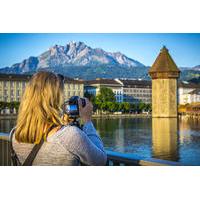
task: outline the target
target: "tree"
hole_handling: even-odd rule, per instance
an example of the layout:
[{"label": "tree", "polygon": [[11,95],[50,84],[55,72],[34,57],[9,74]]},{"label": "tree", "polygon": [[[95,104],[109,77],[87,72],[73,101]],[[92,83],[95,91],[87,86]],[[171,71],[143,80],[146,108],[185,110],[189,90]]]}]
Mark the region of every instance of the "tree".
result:
[{"label": "tree", "polygon": [[137,111],[137,105],[133,103],[131,103],[130,106],[130,111],[135,112]]},{"label": "tree", "polygon": [[114,103],[115,101],[115,95],[112,91],[111,89],[105,87],[101,87],[103,88],[100,88],[100,92],[96,97],[95,99],[94,97],[94,104],[96,109],[107,111],[110,108],[111,104],[107,102],[111,102]]},{"label": "tree", "polygon": [[150,104],[146,104],[145,111],[147,112],[151,112],[152,110],[152,105]]},{"label": "tree", "polygon": [[1,110],[5,109],[6,105],[6,102],[0,102],[0,110]]},{"label": "tree", "polygon": [[130,110],[130,103],[126,102],[122,102],[121,104],[120,102],[119,109],[120,111],[125,112],[129,112]]},{"label": "tree", "polygon": [[16,110],[16,112],[18,112],[20,104],[20,102],[15,101],[13,102],[12,103],[12,108]]},{"label": "tree", "polygon": [[116,101],[115,96],[115,95],[111,89],[109,88],[103,87],[101,88],[100,89],[100,93],[96,96],[97,102],[103,103],[106,102],[114,102]]},{"label": "tree", "polygon": [[145,103],[141,102],[140,102],[138,106],[139,112],[143,112],[144,111],[146,106]]},{"label": "tree", "polygon": [[119,103],[115,102],[107,102],[108,106],[108,110],[111,112],[115,112],[119,110]]},{"label": "tree", "polygon": [[130,103],[126,102],[124,102],[124,110],[125,112],[129,112],[130,108]]}]

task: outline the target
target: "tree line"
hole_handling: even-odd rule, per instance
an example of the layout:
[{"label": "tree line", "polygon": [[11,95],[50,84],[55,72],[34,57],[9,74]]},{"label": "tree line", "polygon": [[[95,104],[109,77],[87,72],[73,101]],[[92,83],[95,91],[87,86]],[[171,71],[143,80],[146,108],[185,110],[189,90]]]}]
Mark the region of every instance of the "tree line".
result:
[{"label": "tree line", "polygon": [[15,109],[16,111],[17,113],[19,108],[20,102],[15,101],[11,102],[2,102],[1,100],[0,105],[0,111],[5,109],[14,110]]}]

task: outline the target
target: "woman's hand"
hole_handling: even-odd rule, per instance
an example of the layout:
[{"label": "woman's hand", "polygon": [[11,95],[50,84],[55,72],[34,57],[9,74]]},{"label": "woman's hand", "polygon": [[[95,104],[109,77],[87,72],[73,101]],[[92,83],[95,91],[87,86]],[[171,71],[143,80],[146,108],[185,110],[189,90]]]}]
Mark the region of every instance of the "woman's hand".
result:
[{"label": "woman's hand", "polygon": [[93,109],[93,105],[92,104],[86,97],[85,99],[86,103],[85,107],[82,107],[82,103],[80,98],[78,101],[79,107],[79,113],[80,117],[83,121],[85,123],[89,121],[91,121]]}]

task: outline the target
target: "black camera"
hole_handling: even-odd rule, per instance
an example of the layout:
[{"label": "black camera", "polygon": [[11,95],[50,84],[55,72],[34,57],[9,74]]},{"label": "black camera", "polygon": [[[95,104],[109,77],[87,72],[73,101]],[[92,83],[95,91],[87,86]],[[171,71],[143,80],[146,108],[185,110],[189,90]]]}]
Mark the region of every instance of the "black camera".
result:
[{"label": "black camera", "polygon": [[78,99],[80,99],[82,103],[82,107],[85,107],[86,103],[85,99],[83,98],[78,97],[80,96],[72,96],[69,100],[64,103],[64,105],[63,109],[64,113],[68,115],[70,119],[71,118],[78,118],[79,116],[79,110]]}]

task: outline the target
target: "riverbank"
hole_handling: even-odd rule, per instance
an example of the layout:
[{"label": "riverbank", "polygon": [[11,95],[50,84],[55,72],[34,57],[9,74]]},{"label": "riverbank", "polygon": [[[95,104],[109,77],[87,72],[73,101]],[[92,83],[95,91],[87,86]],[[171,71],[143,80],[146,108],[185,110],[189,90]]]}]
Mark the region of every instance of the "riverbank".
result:
[{"label": "riverbank", "polygon": [[150,118],[152,117],[151,114],[96,114],[91,116],[93,117],[91,118],[104,118],[104,119],[110,118],[114,119],[112,118]]},{"label": "riverbank", "polygon": [[17,114],[12,115],[14,114],[10,115],[0,115],[0,119],[16,119],[17,118]]},{"label": "riverbank", "polygon": [[[107,118],[105,119],[110,118],[151,118],[151,114],[94,114],[96,115],[92,115],[92,118],[96,119],[97,118],[105,118],[103,119]],[[16,119],[17,117],[17,115],[0,115],[0,119]]]},{"label": "riverbank", "polygon": [[[92,115],[92,117],[93,119],[100,118],[108,119],[113,118],[111,119],[116,118],[150,118],[153,116],[150,114],[94,114],[96,115]],[[200,114],[196,114],[186,113],[188,114],[179,113],[179,115],[178,116],[182,118],[182,117],[185,118],[191,119],[200,120]],[[0,120],[4,120],[11,119],[15,120],[17,117],[16,113],[15,115],[0,115]]]}]

